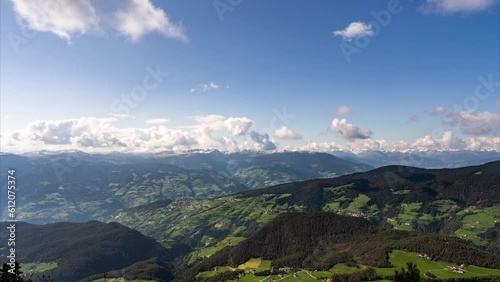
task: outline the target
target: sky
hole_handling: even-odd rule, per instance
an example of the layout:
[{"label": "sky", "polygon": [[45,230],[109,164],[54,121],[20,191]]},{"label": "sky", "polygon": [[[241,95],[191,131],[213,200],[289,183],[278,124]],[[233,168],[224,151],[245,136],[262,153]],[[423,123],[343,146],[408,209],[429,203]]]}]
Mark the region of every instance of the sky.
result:
[{"label": "sky", "polygon": [[374,0],[307,1],[303,0],[171,0],[167,1],[135,0],[1,0],[0,53],[0,151],[14,153],[41,150],[80,150],[90,152],[134,152],[183,151],[196,149],[229,151],[252,150],[270,151],[291,150],[323,151],[342,150],[357,152],[365,150],[403,151],[414,150],[500,150],[500,5],[498,0]]}]

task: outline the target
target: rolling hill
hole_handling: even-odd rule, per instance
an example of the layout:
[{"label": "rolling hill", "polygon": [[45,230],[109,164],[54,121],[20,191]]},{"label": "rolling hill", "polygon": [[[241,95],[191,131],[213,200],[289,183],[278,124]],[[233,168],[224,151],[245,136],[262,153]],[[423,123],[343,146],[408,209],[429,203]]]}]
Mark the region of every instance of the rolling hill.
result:
[{"label": "rolling hill", "polygon": [[[138,265],[148,262],[164,270],[160,273],[162,281],[167,281],[173,278],[170,266],[166,263],[171,260],[190,251],[188,246],[181,244],[174,244],[168,248],[163,246],[153,239],[145,236],[138,232],[117,223],[104,223],[96,221],[81,223],[70,223],[64,222],[41,225],[36,225],[20,222],[16,226],[16,257],[22,264],[29,263],[50,263],[56,267],[43,272],[43,274],[50,275],[58,282],[75,282],[90,276],[112,271],[129,268],[128,274],[135,268],[134,279],[142,277],[147,269],[140,271]],[[1,232],[0,240],[7,242],[8,232]],[[2,258],[6,257],[8,248],[3,248],[1,252]],[[1,223],[0,227],[5,231],[7,223]],[[22,267],[23,272],[29,273]]]},{"label": "rolling hill", "polygon": [[343,215],[350,215],[364,218],[375,225],[402,230],[431,232],[460,237],[495,252],[499,253],[498,222],[500,218],[500,161],[482,165],[453,169],[441,169],[431,170],[399,166],[384,167],[370,171],[328,179],[312,180],[279,185],[268,188],[239,193],[235,195],[200,201],[188,200],[157,205],[153,208],[144,207],[120,212],[110,219],[136,229],[147,235],[160,239],[175,239],[195,247],[210,246],[228,236],[247,237],[279,214],[292,211],[305,211],[309,212],[330,211]]}]

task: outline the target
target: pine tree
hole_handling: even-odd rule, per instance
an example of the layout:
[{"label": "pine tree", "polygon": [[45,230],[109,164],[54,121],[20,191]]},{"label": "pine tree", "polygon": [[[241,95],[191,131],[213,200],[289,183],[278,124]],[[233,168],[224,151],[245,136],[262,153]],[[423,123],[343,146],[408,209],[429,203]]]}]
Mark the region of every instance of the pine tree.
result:
[{"label": "pine tree", "polygon": [[407,262],[407,269],[403,268],[401,268],[401,272],[400,273],[397,269],[395,272],[394,279],[395,282],[419,282],[421,281],[420,272],[416,265],[411,262]]},{"label": "pine tree", "polygon": [[23,282],[23,278],[21,276],[22,273],[20,269],[21,268],[20,264],[16,261],[13,273],[12,274],[11,267],[6,263],[4,263],[0,275],[0,282]]}]

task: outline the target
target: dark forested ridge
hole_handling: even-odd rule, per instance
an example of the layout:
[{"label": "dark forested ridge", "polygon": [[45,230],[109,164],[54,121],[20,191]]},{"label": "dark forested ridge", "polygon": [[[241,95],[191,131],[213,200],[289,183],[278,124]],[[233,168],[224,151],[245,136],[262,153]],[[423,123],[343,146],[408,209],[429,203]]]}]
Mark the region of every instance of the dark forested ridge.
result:
[{"label": "dark forested ridge", "polygon": [[[328,199],[322,188],[336,187],[353,184],[352,187],[345,187],[352,193],[363,193],[369,195],[373,202],[379,206],[398,200],[405,202],[419,201],[424,202],[431,199],[451,199],[462,205],[478,205],[487,206],[500,203],[500,160],[483,165],[452,169],[425,169],[402,166],[389,166],[376,169],[366,172],[356,173],[335,178],[304,181],[304,182],[289,183],[259,190],[252,191],[241,194],[241,197],[250,197],[263,194],[275,194],[291,193],[292,197],[288,199],[290,203],[305,205],[308,211],[319,211]],[[398,194],[392,193],[403,190],[410,190],[405,194]]]},{"label": "dark forested ridge", "polygon": [[[104,223],[96,221],[81,223],[55,223],[43,225],[36,225],[19,222],[16,227],[16,255],[19,262],[56,262],[58,267],[47,272],[58,282],[73,282],[95,274],[117,270],[129,267],[127,272],[130,276],[141,277],[140,269],[131,265],[156,258],[160,261],[167,262],[182,254],[189,252],[190,248],[184,245],[175,245],[168,249],[164,247],[152,238],[147,237],[136,231],[116,223]],[[150,268],[162,268],[164,276],[166,270],[170,271],[171,267],[165,264],[154,266],[149,262]],[[1,232],[0,240],[7,242],[7,232]],[[7,247],[0,252],[5,259]],[[0,228],[5,229],[7,224],[2,222]]]},{"label": "dark forested ridge", "polygon": [[213,266],[227,265],[236,266],[253,258],[259,258],[273,260],[272,265],[276,268],[285,266],[290,267],[326,270],[339,263],[350,265],[361,265],[377,267],[390,267],[388,255],[394,249],[425,253],[433,259],[500,269],[500,256],[496,254],[482,250],[472,244],[457,238],[439,235],[415,232],[391,230],[374,226],[364,219],[323,212],[318,213],[288,213],[279,215],[273,220],[247,239],[233,247],[227,247],[209,258],[194,263],[191,267],[180,270],[178,274],[179,280],[189,281],[197,272],[210,270]]}]

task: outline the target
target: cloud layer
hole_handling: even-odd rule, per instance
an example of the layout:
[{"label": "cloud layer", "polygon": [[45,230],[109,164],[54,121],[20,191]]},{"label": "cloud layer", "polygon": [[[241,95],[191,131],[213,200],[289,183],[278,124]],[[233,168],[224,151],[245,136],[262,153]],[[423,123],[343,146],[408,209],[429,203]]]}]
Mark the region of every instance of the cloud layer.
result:
[{"label": "cloud layer", "polygon": [[121,128],[116,124],[130,117],[124,116],[114,116],[106,118],[84,117],[76,119],[41,121],[35,121],[29,124],[23,129],[3,133],[1,137],[1,145],[3,150],[12,151],[52,150],[78,149],[88,151],[152,152],[169,150],[180,151],[194,149],[216,149],[225,151],[254,150],[275,150],[276,146],[267,134],[262,134],[256,131],[249,131],[256,123],[245,117],[226,117],[218,115],[203,116],[189,117],[197,124],[180,128],[170,128],[163,125],[169,120],[161,119],[146,120],[145,127],[135,127]]},{"label": "cloud layer", "polygon": [[20,23],[36,31],[52,33],[70,42],[72,37],[83,34],[104,32],[109,29],[115,30],[134,41],[151,32],[157,32],[167,37],[173,38],[184,42],[188,40],[184,26],[180,22],[176,23],[171,22],[163,10],[154,6],[150,0],[125,0],[118,2],[121,7],[113,7],[112,11],[104,10],[104,4],[89,0],[59,0],[55,1],[35,0],[12,0],[14,8]]},{"label": "cloud layer", "polygon": [[[11,152],[21,152],[43,150],[68,150],[75,149],[91,152],[108,152],[112,151],[127,152],[153,152],[168,151],[181,152],[194,149],[209,150],[215,149],[232,152],[246,150],[300,150],[328,152],[334,150],[344,150],[356,152],[368,150],[398,151],[463,150],[477,150],[500,151],[500,137],[496,136],[474,136],[467,138],[461,138],[451,131],[447,131],[439,134],[424,136],[413,141],[401,140],[390,142],[383,139],[378,140],[370,137],[372,133],[369,129],[361,129],[355,125],[347,123],[345,119],[334,119],[330,127],[331,131],[349,142],[310,142],[306,145],[294,146],[276,143],[269,134],[256,130],[254,121],[245,117],[226,117],[219,115],[210,115],[187,117],[195,124],[181,127],[165,127],[166,119],[154,119],[145,121],[142,127],[119,127],[131,116],[121,115],[116,115],[105,118],[89,117],[61,120],[40,120],[29,123],[25,128],[4,132],[0,137],[2,151]],[[273,135],[280,139],[301,139],[301,135],[296,133],[284,126],[276,130]]]},{"label": "cloud layer", "polygon": [[283,126],[275,131],[273,135],[278,138],[282,139],[286,139],[295,140],[302,139],[302,135],[293,131],[289,129],[285,126]]},{"label": "cloud layer", "polygon": [[433,137],[429,135],[419,138],[412,142],[404,140],[389,142],[383,139],[377,140],[371,138],[358,140],[344,144],[333,142],[311,142],[307,145],[296,148],[288,148],[297,150],[327,152],[341,150],[350,151],[357,153],[368,150],[393,151],[430,151],[437,150],[441,151],[452,150],[472,150],[495,151],[500,151],[500,137],[480,137],[466,138],[462,139],[453,134],[450,130],[437,137]]}]

